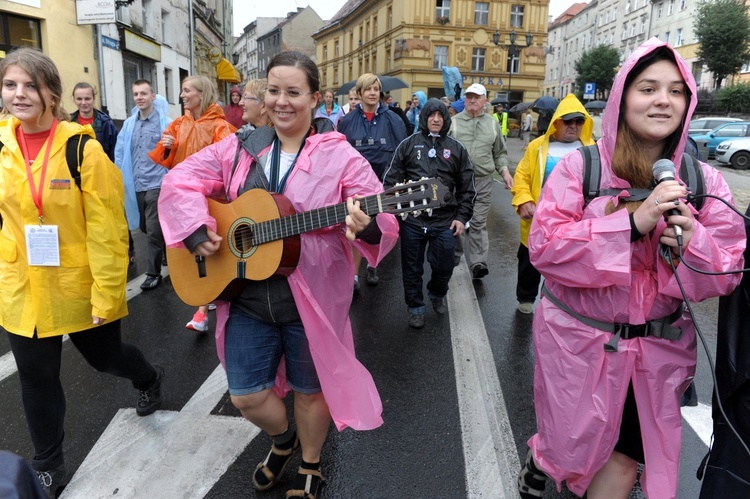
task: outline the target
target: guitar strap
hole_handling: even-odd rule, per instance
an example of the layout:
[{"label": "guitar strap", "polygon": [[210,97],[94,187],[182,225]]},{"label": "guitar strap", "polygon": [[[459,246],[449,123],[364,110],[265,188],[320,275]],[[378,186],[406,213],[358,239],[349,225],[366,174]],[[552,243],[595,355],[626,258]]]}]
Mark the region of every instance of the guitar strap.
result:
[{"label": "guitar strap", "polygon": [[270,191],[278,193],[283,193],[285,189],[286,183],[289,176],[293,169],[300,154],[312,129],[312,127],[305,136],[293,161],[283,178],[279,179],[280,171],[280,155],[281,149],[280,142],[277,137],[272,146],[270,170]]}]

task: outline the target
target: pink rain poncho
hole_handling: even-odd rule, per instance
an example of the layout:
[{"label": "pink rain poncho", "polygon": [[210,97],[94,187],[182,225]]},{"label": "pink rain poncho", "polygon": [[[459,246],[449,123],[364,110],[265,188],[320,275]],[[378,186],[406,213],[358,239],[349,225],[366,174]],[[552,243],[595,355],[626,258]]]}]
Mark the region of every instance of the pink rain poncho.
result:
[{"label": "pink rain poncho", "polygon": [[[543,297],[533,322],[536,363],[534,389],[538,431],[529,441],[536,464],[560,485],[563,480],[574,493],[583,495],[597,471],[608,461],[618,439],[624,401],[631,381],[639,413],[645,459],[641,483],[647,497],[657,499],[676,498],[681,442],[680,397],[694,375],[696,362],[696,338],[692,319],[686,311],[676,323],[684,332],[678,341],[646,337],[619,341],[617,352],[605,352],[603,347],[613,334],[585,325]],[[639,324],[672,314],[682,303],[682,295],[670,265],[659,256],[659,236],[666,226],[663,219],[651,233],[631,244],[631,229],[627,209],[604,214],[612,196],[599,197],[583,208],[582,155],[575,151],[561,160],[549,177],[536,210],[529,236],[530,260],[543,276],[550,292],[578,314],[604,322]],[[697,268],[717,272],[742,268],[745,240],[742,220],[720,201],[707,198],[696,220],[694,234],[684,253],[685,261]],[[629,188],[629,183],[613,174],[611,166],[625,77],[642,57],[665,44],[653,38],[638,48],[624,64],[614,83],[603,120],[603,137],[598,144],[602,168],[601,188]],[[695,273],[681,264],[676,269],[691,303],[730,293],[740,280],[739,275],[708,276]],[[678,166],[683,153],[689,120],[696,103],[696,88],[691,72],[679,55],[674,56],[691,95],[681,141],[672,159]],[[704,163],[705,192],[732,201],[731,193],[721,174]]]},{"label": "pink rain poncho", "polygon": [[[371,375],[355,356],[349,312],[352,297],[353,273],[352,244],[375,266],[395,245],[398,235],[398,225],[395,216],[381,213],[375,219],[383,235],[379,245],[370,245],[358,240],[351,244],[345,237],[345,227],[340,225],[301,234],[300,261],[288,281],[307,335],[313,360],[330,413],[338,429],[349,427],[360,430],[372,429],[382,425],[382,404]],[[243,147],[236,170],[232,169],[238,145],[238,135],[232,135],[187,158],[165,176],[159,201],[160,219],[165,240],[169,247],[181,246],[183,240],[204,224],[216,231],[216,221],[208,214],[206,197],[237,199],[238,190],[244,183],[250,169],[259,165]],[[383,190],[371,167],[347,142],[344,136],[336,132],[313,134],[307,140],[288,179],[284,194],[298,213],[342,202],[348,197],[372,195]],[[224,364],[224,334],[229,312],[229,302],[217,302],[216,344],[219,357]],[[275,390],[282,398],[288,391],[282,362],[277,374]],[[266,157],[270,142],[259,156]]]}]

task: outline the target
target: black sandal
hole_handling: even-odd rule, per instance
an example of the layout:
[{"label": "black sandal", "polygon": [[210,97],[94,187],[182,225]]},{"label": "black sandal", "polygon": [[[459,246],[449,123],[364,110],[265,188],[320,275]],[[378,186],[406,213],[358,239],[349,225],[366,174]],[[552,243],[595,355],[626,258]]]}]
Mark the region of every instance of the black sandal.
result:
[{"label": "black sandal", "polygon": [[[274,443],[264,461],[258,464],[253,475],[252,480],[253,485],[256,490],[263,491],[267,490],[274,486],[290,462],[292,458],[300,449],[300,442],[298,437],[295,432],[293,446],[288,449],[279,449]],[[267,484],[260,484],[256,477],[260,474],[268,480]]]},{"label": "black sandal", "polygon": [[315,470],[299,468],[297,473],[297,477],[295,480],[295,486],[298,486],[302,488],[291,489],[286,492],[286,498],[317,499],[323,487],[325,480],[319,469]]},{"label": "black sandal", "polygon": [[544,493],[547,477],[543,472],[536,467],[533,459],[531,450],[529,448],[524,466],[521,471],[518,478],[518,487],[519,493],[522,499],[527,499],[542,498]]}]

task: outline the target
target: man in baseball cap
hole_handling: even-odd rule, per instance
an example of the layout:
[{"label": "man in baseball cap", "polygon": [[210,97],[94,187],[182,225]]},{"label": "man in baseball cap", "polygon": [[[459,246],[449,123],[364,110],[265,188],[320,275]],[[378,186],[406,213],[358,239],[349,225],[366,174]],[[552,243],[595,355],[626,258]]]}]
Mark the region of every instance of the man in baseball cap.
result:
[{"label": "man in baseball cap", "polygon": [[474,178],[476,193],[474,204],[474,211],[465,236],[461,238],[456,254],[456,264],[460,261],[460,257],[465,248],[473,279],[481,279],[489,273],[487,262],[489,247],[489,241],[486,222],[492,200],[492,190],[494,185],[493,174],[496,170],[503,179],[506,189],[513,187],[513,179],[508,170],[508,162],[504,139],[498,122],[484,111],[487,100],[485,86],[474,82],[465,92],[465,109],[453,118],[449,134],[457,139],[467,147],[474,169]]}]

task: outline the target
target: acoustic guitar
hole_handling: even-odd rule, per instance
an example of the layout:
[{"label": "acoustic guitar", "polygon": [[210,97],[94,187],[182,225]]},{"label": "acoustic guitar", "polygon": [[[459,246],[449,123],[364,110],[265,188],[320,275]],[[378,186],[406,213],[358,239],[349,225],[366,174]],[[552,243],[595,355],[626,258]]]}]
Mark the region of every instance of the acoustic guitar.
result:
[{"label": "acoustic guitar", "polygon": [[[182,301],[191,306],[205,305],[217,299],[230,300],[240,295],[249,280],[258,281],[277,275],[287,276],[293,272],[299,260],[300,250],[300,234],[345,222],[348,210],[345,202],[300,213],[295,212],[289,200],[282,195],[259,189],[251,189],[231,202],[224,203],[208,198],[208,211],[216,220],[218,233],[223,239],[217,252],[205,258],[194,255],[184,248],[167,248],[167,257],[170,276],[176,292]],[[404,218],[411,213],[418,214],[444,205],[449,197],[449,190],[437,179],[430,178],[397,185],[379,194],[358,199],[361,209],[371,217],[379,213],[401,214]]]}]

